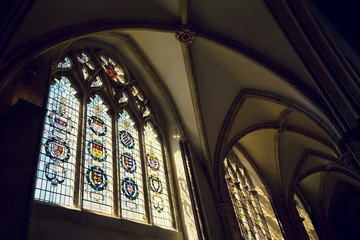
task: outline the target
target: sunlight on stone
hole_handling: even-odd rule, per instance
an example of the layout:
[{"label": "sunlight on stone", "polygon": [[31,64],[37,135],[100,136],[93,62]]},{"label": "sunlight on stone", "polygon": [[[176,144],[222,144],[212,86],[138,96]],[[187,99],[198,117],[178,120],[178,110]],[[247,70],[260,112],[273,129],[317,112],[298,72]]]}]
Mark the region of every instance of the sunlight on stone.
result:
[{"label": "sunlight on stone", "polygon": [[195,223],[194,215],[192,209],[189,191],[184,168],[183,163],[182,157],[180,152],[179,150],[174,153],[174,157],[176,164],[176,168],[178,177],[178,181],[180,189],[181,200],[181,204],[183,207],[184,216],[186,225],[186,230],[188,237],[189,240],[197,240],[198,238],[197,231]]}]

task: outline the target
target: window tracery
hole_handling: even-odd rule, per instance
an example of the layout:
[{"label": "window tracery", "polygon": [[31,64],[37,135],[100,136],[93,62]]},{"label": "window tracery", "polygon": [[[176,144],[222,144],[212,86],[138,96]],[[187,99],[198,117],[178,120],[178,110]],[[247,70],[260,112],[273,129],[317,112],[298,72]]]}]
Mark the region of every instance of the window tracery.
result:
[{"label": "window tracery", "polygon": [[253,184],[248,175],[246,170],[237,159],[235,160],[226,157],[224,161],[225,174],[225,178],[233,206],[238,222],[242,236],[246,239],[283,239],[277,224],[277,220],[274,216],[271,206],[267,198],[261,189],[253,185]]},{"label": "window tracery", "polygon": [[139,87],[130,81],[125,67],[113,56],[105,51],[97,49],[74,49],[53,65],[47,109],[38,167],[35,194],[35,200],[93,211],[116,216],[134,221],[148,223],[167,228],[173,228],[174,226],[169,197],[169,186],[167,182],[167,171],[165,164],[164,152],[160,136],[153,126],[156,121],[147,99]]}]

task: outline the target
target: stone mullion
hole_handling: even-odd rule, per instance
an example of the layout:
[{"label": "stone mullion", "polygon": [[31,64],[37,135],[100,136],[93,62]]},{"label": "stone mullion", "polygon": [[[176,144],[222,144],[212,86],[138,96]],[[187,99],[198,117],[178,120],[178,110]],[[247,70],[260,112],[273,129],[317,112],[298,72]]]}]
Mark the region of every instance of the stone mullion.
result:
[{"label": "stone mullion", "polygon": [[246,182],[245,178],[241,172],[238,166],[236,164],[236,174],[239,178],[240,180],[239,185],[237,185],[241,194],[241,200],[243,209],[245,209],[244,214],[245,212],[245,217],[246,217],[249,228],[250,233],[252,236],[252,237],[256,239],[255,233],[253,230],[255,226],[255,224],[253,220],[253,217],[249,214],[249,210],[253,210],[248,208],[252,205],[251,204],[249,200],[249,195],[248,193],[249,187]]},{"label": "stone mullion", "polygon": [[[245,218],[246,219],[244,207],[242,201],[241,203],[242,195],[240,189],[235,187],[235,184],[237,175],[235,170],[230,162],[231,161],[228,161],[227,172],[229,172],[229,179],[226,179],[232,201],[235,208],[236,215],[238,222],[240,226],[240,231],[243,237],[247,238],[248,235],[247,230],[244,225],[243,218]],[[236,199],[235,195],[236,193],[239,195],[240,199]],[[245,223],[249,226],[247,222]],[[231,171],[231,176],[230,174]]]},{"label": "stone mullion", "polygon": [[264,213],[263,211],[259,200],[257,191],[254,190],[252,194],[253,194],[254,201],[256,202],[257,208],[258,214],[259,212],[259,217],[262,223],[264,232],[265,232],[265,236],[271,236],[271,234],[265,218]]},{"label": "stone mullion", "polygon": [[[241,191],[239,187],[235,187],[237,186],[234,183],[233,185],[229,187],[234,188],[231,190],[232,194],[232,198],[234,201],[237,208],[240,212],[240,216],[237,216],[238,218],[239,223],[241,227],[240,229],[244,237],[247,238],[250,230],[250,226],[248,222],[248,218],[246,214],[244,203],[242,199],[244,198],[244,196]],[[238,200],[235,198],[234,193],[235,192],[239,195],[240,199]],[[246,221],[247,222],[244,222],[244,217]],[[247,226],[248,227],[245,227],[245,223]]]},{"label": "stone mullion", "polygon": [[265,234],[262,227],[260,226],[259,221],[260,223],[262,219],[261,219],[259,210],[256,202],[254,198],[254,195],[253,190],[250,190],[249,193],[250,193],[250,197],[249,198],[251,203],[250,203],[254,211],[255,219],[256,219],[255,228],[256,228],[258,233],[262,233],[259,235],[263,236],[265,235]]}]

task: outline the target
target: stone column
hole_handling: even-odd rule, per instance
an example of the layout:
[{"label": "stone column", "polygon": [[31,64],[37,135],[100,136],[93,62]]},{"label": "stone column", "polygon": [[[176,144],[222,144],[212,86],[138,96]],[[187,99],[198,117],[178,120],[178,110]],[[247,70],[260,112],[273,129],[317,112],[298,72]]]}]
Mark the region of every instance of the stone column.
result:
[{"label": "stone column", "polygon": [[[308,239],[305,229],[302,227],[298,225],[303,223],[299,220],[301,219],[296,220],[291,217],[295,215],[289,213],[293,210],[290,210],[287,206],[289,205],[284,201],[282,201],[278,199],[273,199],[275,200],[271,203],[275,206],[273,208],[276,212],[276,216],[281,224],[283,235],[285,239],[294,240],[301,240]],[[304,230],[306,235],[304,236]]]},{"label": "stone column", "polygon": [[40,131],[45,112],[40,107],[21,99],[7,112],[3,114],[0,119],[1,132],[0,139],[0,155],[1,167],[0,180],[1,184],[0,197],[0,225],[1,239],[26,239],[30,217],[34,186],[38,158],[40,135]]},{"label": "stone column", "polygon": [[217,213],[218,215],[224,231],[224,234],[228,240],[238,240],[243,239],[243,238],[240,233],[239,226],[236,218],[232,210],[232,206],[226,203],[221,203],[216,205]]}]

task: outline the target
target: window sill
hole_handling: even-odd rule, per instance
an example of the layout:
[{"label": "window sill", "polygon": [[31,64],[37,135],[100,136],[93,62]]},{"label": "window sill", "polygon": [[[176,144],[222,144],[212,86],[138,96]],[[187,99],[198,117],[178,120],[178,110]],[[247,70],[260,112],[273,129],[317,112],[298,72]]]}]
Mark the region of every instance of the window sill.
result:
[{"label": "window sill", "polygon": [[94,239],[98,240],[115,239],[138,239],[136,240],[144,239],[148,240],[152,239],[161,240],[159,239],[170,240],[179,240],[183,239],[181,233],[175,230],[164,229],[159,227],[141,223],[134,222],[109,216],[99,215],[95,213],[66,208],[60,206],[56,206],[35,202],[34,201],[32,209],[32,214],[29,233],[29,239],[44,239],[48,240],[55,239],[84,239],[89,240]]}]

